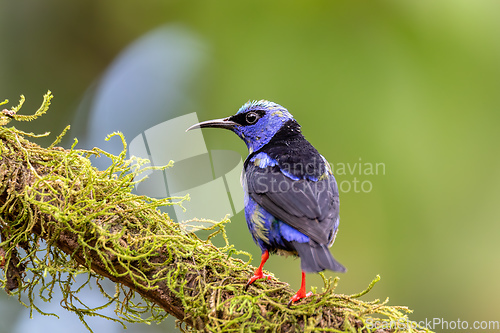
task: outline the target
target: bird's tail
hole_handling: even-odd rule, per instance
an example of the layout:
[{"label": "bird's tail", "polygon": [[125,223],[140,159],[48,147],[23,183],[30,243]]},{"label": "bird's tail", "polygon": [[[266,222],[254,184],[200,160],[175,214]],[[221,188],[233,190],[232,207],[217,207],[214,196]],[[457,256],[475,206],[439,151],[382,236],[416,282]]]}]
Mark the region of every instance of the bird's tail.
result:
[{"label": "bird's tail", "polygon": [[323,244],[319,244],[313,241],[306,243],[301,243],[295,241],[291,242],[298,253],[301,260],[301,267],[302,271],[314,273],[322,271],[326,269],[333,271],[339,272],[343,273],[347,271],[345,267],[337,261],[335,259],[330,252],[327,246]]}]

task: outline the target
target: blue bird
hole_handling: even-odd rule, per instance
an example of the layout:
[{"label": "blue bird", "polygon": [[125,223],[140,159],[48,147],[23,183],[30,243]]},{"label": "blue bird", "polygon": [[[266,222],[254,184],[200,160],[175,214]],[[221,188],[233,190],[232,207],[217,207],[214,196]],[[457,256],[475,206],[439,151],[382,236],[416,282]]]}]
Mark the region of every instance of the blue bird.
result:
[{"label": "blue bird", "polygon": [[346,268],[336,261],[328,249],[334,242],[339,224],[339,196],[337,184],[328,162],[303,136],[300,125],[284,107],[269,101],[262,100],[245,103],[236,114],[227,118],[207,121],[191,126],[188,130],[208,127],[229,129],[238,135],[247,145],[249,154],[245,161],[242,176],[242,184],[245,195],[245,215],[248,227],[254,240],[262,251],[261,263],[247,283],[245,290],[255,281],[264,278],[270,279],[270,276],[263,273],[262,269],[270,254],[295,255],[301,258],[302,281],[300,289],[290,300],[289,305],[312,294],[305,291],[305,273],[318,272],[326,269],[339,272],[345,272]]}]

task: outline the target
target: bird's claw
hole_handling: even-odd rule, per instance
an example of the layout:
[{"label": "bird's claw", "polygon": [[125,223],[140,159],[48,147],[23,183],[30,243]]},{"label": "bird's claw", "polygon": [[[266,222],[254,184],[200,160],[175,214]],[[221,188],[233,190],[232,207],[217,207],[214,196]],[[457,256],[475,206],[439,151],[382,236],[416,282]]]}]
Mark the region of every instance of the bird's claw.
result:
[{"label": "bird's claw", "polygon": [[262,279],[266,278],[265,279],[269,280],[271,279],[271,275],[260,273],[255,273],[248,281],[244,289],[244,291],[247,291],[248,287],[256,281]]},{"label": "bird's claw", "polygon": [[295,295],[291,297],[289,301],[288,306],[289,307],[295,302],[303,298],[309,297],[313,295],[313,293],[312,292],[308,292],[307,294],[304,293],[299,290]]}]

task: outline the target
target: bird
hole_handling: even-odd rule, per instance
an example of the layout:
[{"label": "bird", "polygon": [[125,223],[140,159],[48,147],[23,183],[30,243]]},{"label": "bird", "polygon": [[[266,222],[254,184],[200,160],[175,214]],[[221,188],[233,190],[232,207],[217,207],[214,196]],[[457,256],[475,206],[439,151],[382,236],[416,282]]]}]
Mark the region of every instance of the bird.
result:
[{"label": "bird", "polygon": [[310,142],[305,139],[300,126],[287,109],[280,105],[265,99],[246,102],[233,116],[201,122],[190,127],[186,131],[198,128],[221,128],[230,130],[236,134],[246,143],[249,153],[244,162],[241,180],[244,191],[244,211],[248,228],[255,242],[262,251],[260,264],[245,286],[245,292],[251,284],[260,279],[271,279],[270,275],[263,273],[263,266],[271,254],[300,256],[301,276],[301,286],[295,295],[290,298],[288,306],[304,298],[311,296],[312,292],[306,293],[306,273],[316,273],[327,269],[336,272],[346,272],[346,268],[335,259],[329,250],[335,240],[339,225],[339,190],[331,166]]}]

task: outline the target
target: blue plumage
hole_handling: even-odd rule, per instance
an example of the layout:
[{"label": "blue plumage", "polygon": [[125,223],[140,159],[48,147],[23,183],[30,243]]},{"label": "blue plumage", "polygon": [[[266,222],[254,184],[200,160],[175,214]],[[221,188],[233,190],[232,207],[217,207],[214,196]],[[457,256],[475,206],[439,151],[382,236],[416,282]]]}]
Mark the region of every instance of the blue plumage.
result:
[{"label": "blue plumage", "polygon": [[301,287],[295,296],[290,299],[291,303],[309,295],[305,293],[305,272],[317,272],[327,269],[345,273],[345,268],[333,258],[328,249],[333,243],[339,226],[339,200],[337,184],[327,161],[302,135],[300,126],[286,109],[275,103],[267,101],[252,101],[242,106],[235,115],[227,118],[199,123],[189,128],[214,127],[230,129],[245,142],[249,150],[249,155],[245,161],[242,179],[245,195],[245,215],[248,227],[254,240],[262,250],[262,260],[254,275],[248,282],[246,288],[256,280],[267,277],[261,270],[270,253],[291,254],[301,257],[302,281]]},{"label": "blue plumage", "polygon": [[[304,243],[309,242],[309,237],[300,232],[279,220],[267,211],[261,206],[255,202],[249,194],[248,189],[246,185],[246,181],[242,181],[245,191],[245,215],[249,229],[256,243],[260,246],[263,251],[267,250],[271,252],[275,252],[280,250],[296,254],[287,247],[286,242],[296,241]],[[270,167],[278,166],[278,162],[264,152],[260,152],[249,159],[249,162],[260,169],[264,169]],[[284,170],[280,169],[280,172],[292,180],[298,180],[299,178],[289,173]]]}]

